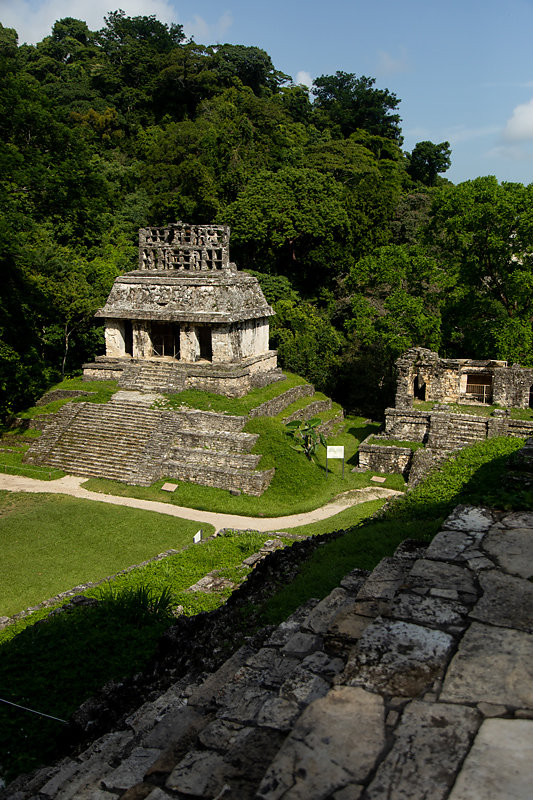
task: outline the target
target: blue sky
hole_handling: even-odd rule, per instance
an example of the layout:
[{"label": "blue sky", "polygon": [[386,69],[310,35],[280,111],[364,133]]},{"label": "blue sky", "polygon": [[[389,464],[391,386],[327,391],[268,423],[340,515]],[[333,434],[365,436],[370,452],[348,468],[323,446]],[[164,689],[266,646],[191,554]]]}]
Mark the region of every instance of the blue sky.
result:
[{"label": "blue sky", "polygon": [[275,0],[259,3],[247,0],[119,0],[115,5],[109,0],[0,0],[0,22],[17,29],[20,41],[36,42],[48,34],[54,21],[68,15],[86,20],[91,30],[101,27],[104,14],[120,6],[128,15],[153,14],[162,21],[182,23],[187,34],[203,45],[228,42],[262,47],[270,54],[275,66],[301,83],[340,70],[376,78],[376,86],[388,89],[399,97],[405,149],[410,151],[417,142],[428,139],[437,143],[448,139],[452,148],[452,167],[446,174],[454,183],[491,173],[501,180],[533,183],[533,62],[531,40],[533,29],[533,0],[449,0],[446,4],[423,0]]}]

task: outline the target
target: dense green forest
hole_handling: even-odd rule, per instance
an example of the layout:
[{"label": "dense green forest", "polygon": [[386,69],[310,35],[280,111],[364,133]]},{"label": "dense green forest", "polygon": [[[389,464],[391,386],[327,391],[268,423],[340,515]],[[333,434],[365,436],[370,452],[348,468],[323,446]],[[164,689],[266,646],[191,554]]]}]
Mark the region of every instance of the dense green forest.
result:
[{"label": "dense green forest", "polygon": [[92,320],[117,275],[136,267],[138,227],[178,221],[230,223],[232,260],[257,275],[277,314],[270,331],[282,366],[303,375],[349,408],[374,413],[391,401],[394,359],[410,345],[428,346],[448,356],[498,357],[532,366],[532,319],[533,187],[484,177],[454,186],[442,176],[451,163],[449,143],[420,142],[410,154],[403,151],[398,98],[371,78],[343,72],[317,77],[311,90],[292,83],[260,48],[226,44],[208,48],[185,39],[180,25],[167,26],[152,16],[127,17],[122,11],[109,13],[101,31],[90,31],[84,21],[68,18],[56,22],[50,35],[34,46],[19,45],[16,31],[0,26],[0,416],[22,408],[63,374],[76,374],[83,362],[104,351],[102,331]]}]

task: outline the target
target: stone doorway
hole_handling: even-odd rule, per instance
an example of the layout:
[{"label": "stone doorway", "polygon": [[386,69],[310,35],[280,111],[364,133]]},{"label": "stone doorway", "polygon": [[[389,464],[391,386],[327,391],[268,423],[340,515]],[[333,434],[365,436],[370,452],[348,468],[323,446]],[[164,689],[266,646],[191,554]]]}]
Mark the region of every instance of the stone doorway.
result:
[{"label": "stone doorway", "polygon": [[180,355],[180,335],[179,326],[168,323],[160,323],[152,322],[151,327],[152,355],[158,357],[163,357],[179,359]]},{"label": "stone doorway", "polygon": [[483,403],[491,403],[492,399],[492,384],[493,382],[492,375],[480,373],[472,373],[467,375],[466,393],[467,399]]},{"label": "stone doorway", "polygon": [[124,346],[126,355],[133,356],[133,331],[132,322],[128,320],[124,321]]},{"label": "stone doorway", "polygon": [[421,377],[417,375],[414,381],[414,395],[415,399],[422,401],[426,401],[426,384]]},{"label": "stone doorway", "polygon": [[212,332],[210,327],[206,326],[199,326],[197,330],[199,349],[199,360],[212,361]]}]

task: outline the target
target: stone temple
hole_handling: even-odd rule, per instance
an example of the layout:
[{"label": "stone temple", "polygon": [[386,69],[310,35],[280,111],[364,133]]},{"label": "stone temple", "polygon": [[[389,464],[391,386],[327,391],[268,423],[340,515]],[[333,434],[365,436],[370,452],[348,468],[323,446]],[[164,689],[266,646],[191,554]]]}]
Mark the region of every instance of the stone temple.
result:
[{"label": "stone temple", "polygon": [[117,278],[105,305],[95,316],[105,321],[106,354],[83,366],[86,379],[118,379],[122,388],[173,392],[194,388],[235,397],[242,396],[255,386],[262,386],[280,378],[276,352],[269,350],[269,319],[274,313],[266,301],[256,278],[239,271],[229,259],[230,227],[222,225],[190,225],[178,222],[168,227],[141,229],[139,233],[139,268]]},{"label": "stone temple", "polygon": [[[85,380],[117,379],[119,389],[105,405],[82,400],[64,405],[55,415],[47,415],[42,434],[26,452],[26,463],[50,465],[71,474],[112,479],[139,485],[149,485],[161,477],[258,495],[266,491],[275,469],[260,469],[261,454],[251,452],[259,436],[243,430],[248,418],[184,407],[174,410],[165,405],[163,395],[193,388],[239,398],[253,389],[285,378],[277,366],[277,353],[269,349],[269,319],[273,314],[255,278],[239,271],[229,260],[229,228],[221,225],[195,226],[179,222],[166,228],[151,228],[140,230],[139,268],[117,278],[104,307],[95,314],[105,323],[106,354],[83,366]],[[297,398],[293,391],[309,394],[314,388],[306,385],[287,390],[272,413],[277,413]]]}]

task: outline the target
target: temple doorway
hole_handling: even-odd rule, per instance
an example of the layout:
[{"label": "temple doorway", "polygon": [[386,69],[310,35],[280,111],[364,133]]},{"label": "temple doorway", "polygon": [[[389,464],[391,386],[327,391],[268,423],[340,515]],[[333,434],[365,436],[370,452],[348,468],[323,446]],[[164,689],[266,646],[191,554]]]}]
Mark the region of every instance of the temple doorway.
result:
[{"label": "temple doorway", "polygon": [[197,330],[199,349],[199,360],[212,361],[212,332],[210,327],[206,326],[199,326]]},{"label": "temple doorway", "polygon": [[179,359],[180,353],[180,335],[179,326],[167,323],[152,322],[151,328],[152,352],[153,356]]}]

